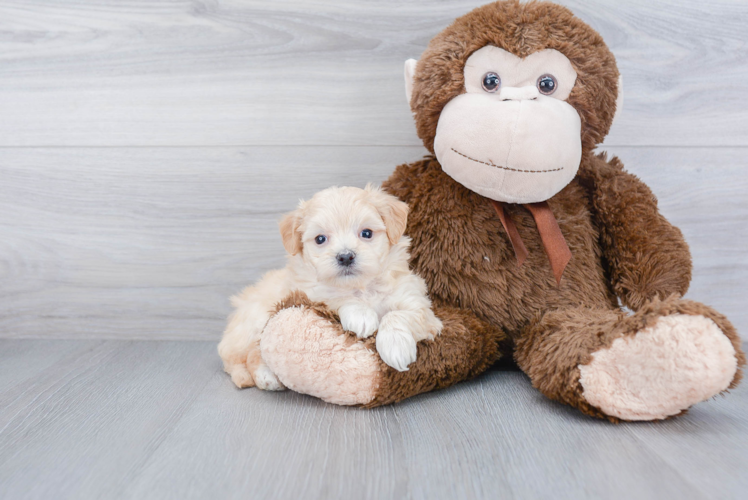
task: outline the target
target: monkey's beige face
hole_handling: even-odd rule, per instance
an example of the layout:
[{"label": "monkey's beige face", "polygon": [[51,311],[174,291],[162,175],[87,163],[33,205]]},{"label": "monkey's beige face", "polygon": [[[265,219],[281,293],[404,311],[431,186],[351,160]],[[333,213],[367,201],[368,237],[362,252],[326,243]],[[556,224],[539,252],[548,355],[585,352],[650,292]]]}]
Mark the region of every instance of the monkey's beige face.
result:
[{"label": "monkey's beige face", "polygon": [[438,121],[434,143],[435,154],[445,172],[467,188],[493,200],[514,203],[529,203],[543,201],[555,195],[574,178],[581,160],[581,120],[575,108],[566,102],[578,76],[567,57],[554,49],[545,49],[522,59],[499,47],[487,46],[471,54],[464,68],[465,93],[454,98],[445,105]]}]

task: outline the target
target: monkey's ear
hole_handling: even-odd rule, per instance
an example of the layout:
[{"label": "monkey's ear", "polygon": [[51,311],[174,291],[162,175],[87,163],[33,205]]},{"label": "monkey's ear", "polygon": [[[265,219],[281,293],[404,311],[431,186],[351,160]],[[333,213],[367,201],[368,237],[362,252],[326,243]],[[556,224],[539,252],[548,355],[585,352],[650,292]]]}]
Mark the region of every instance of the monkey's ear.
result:
[{"label": "monkey's ear", "polygon": [[300,208],[290,213],[286,214],[280,222],[279,227],[284,247],[291,256],[296,255],[303,250],[300,227],[302,213]]},{"label": "monkey's ear", "polygon": [[623,77],[619,74],[617,85],[617,90],[616,107],[612,123],[615,123],[616,120],[620,115],[623,105],[624,98],[623,87]]},{"label": "monkey's ear", "polygon": [[368,183],[365,190],[370,193],[370,200],[384,221],[386,232],[389,242],[393,245],[397,243],[403,235],[406,228],[409,209],[408,205],[392,195],[385,193],[381,189]]},{"label": "monkey's ear", "polygon": [[404,71],[406,99],[407,99],[409,105],[411,98],[412,92],[416,67],[418,61],[415,59],[409,59],[405,61]]}]

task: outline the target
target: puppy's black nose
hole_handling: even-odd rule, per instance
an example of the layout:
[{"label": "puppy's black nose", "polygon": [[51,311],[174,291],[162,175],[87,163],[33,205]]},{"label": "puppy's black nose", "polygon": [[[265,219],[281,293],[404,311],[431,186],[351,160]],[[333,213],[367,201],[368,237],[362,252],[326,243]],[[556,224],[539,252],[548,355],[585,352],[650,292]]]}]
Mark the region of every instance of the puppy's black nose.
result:
[{"label": "puppy's black nose", "polygon": [[353,264],[356,254],[350,251],[345,251],[337,254],[336,258],[338,262],[341,266],[347,267]]}]

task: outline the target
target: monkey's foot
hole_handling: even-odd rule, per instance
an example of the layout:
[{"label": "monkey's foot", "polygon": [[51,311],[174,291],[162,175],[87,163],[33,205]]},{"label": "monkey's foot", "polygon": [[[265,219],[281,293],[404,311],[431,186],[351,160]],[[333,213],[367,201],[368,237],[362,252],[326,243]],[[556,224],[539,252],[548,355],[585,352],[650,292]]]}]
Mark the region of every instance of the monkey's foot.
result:
[{"label": "monkey's foot", "polygon": [[285,386],[295,391],[315,396],[327,402],[342,405],[363,405],[373,401],[379,380],[380,362],[378,355],[367,347],[368,343],[357,341],[355,336],[345,333],[339,323],[335,322],[323,311],[319,311],[313,306],[298,305],[282,309],[273,316],[264,329],[261,342],[262,359]]},{"label": "monkey's foot", "polygon": [[625,335],[615,340],[610,347],[594,352],[590,364],[579,366],[584,399],[608,415],[627,420],[647,420],[662,419],[679,414],[694,404],[706,400],[727,389],[735,378],[738,365],[736,350],[728,338],[713,320],[700,315],[672,314],[660,317],[654,325],[630,335]]},{"label": "monkey's foot", "polygon": [[336,315],[323,304],[311,302],[302,292],[294,292],[281,302],[264,329],[260,346],[263,360],[285,386],[295,391],[311,395],[330,403],[374,407],[394,403],[427,391],[444,388],[482,373],[500,357],[499,345],[505,338],[503,331],[479,320],[467,311],[450,308],[439,308],[434,312],[443,324],[442,333],[434,339],[417,342],[417,360],[410,364],[407,371],[400,372],[384,363],[376,351],[376,336],[359,340],[354,333],[344,331]]}]

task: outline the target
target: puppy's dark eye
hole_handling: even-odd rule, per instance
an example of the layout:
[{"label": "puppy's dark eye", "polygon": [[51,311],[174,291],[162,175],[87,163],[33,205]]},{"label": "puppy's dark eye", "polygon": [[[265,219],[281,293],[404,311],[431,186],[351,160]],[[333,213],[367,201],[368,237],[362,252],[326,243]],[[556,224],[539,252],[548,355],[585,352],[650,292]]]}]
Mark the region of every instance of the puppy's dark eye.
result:
[{"label": "puppy's dark eye", "polygon": [[540,93],[544,95],[549,95],[554,93],[558,86],[556,78],[553,75],[547,74],[540,77],[537,82],[537,87]]},{"label": "puppy's dark eye", "polygon": [[323,235],[319,235],[315,237],[315,242],[319,245],[320,245],[326,242],[327,238]]},{"label": "puppy's dark eye", "polygon": [[499,75],[493,72],[488,72],[483,76],[482,81],[482,87],[486,92],[493,93],[499,89],[501,81]]},{"label": "puppy's dark eye", "polygon": [[361,236],[363,238],[368,239],[372,238],[373,235],[373,231],[369,229],[364,229],[363,231],[362,229]]}]

